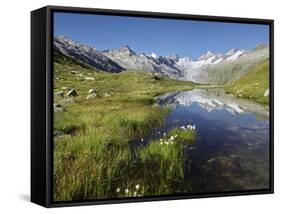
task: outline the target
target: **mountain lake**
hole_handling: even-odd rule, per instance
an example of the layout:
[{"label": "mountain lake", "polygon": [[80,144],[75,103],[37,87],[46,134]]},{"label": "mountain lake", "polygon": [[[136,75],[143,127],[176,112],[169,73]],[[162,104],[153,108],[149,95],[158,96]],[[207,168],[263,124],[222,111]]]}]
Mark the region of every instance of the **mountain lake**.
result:
[{"label": "mountain lake", "polygon": [[[238,99],[231,95],[225,93],[221,87],[214,89],[195,89],[188,91],[169,93],[156,97],[156,105],[163,106],[167,106],[171,108],[170,113],[166,116],[164,125],[160,128],[155,128],[151,135],[145,137],[141,142],[136,139],[136,144],[143,146],[152,140],[160,139],[167,132],[174,128],[179,128],[186,125],[196,125],[196,144],[184,148],[185,162],[185,177],[190,183],[190,192],[198,193],[211,192],[234,191],[263,189],[268,188],[269,182],[269,112],[268,107],[245,99]],[[184,192],[179,186],[175,186],[174,192]]]}]

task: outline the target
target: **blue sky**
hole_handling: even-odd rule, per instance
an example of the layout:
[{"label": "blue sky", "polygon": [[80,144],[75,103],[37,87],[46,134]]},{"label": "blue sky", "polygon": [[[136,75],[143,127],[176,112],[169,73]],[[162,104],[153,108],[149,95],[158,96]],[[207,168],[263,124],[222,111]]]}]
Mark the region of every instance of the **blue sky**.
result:
[{"label": "blue sky", "polygon": [[223,53],[232,48],[251,49],[255,47],[259,44],[269,44],[269,27],[266,25],[242,24],[214,22],[164,19],[150,18],[131,17],[111,16],[70,13],[60,13],[56,12],[54,15],[54,35],[64,35],[83,44],[91,45],[101,50],[121,47],[127,45],[132,49],[138,53],[154,53],[165,56],[177,53],[181,56],[189,56],[194,59],[209,50],[216,53]]}]

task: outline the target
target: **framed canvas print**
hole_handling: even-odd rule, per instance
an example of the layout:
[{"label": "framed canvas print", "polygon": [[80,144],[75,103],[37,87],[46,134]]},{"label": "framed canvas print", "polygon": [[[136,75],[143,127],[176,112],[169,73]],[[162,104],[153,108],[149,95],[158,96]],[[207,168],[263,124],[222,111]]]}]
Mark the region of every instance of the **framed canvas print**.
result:
[{"label": "framed canvas print", "polygon": [[273,20],[175,14],[48,6],[31,12],[31,201],[47,207],[176,199],[273,193]]}]

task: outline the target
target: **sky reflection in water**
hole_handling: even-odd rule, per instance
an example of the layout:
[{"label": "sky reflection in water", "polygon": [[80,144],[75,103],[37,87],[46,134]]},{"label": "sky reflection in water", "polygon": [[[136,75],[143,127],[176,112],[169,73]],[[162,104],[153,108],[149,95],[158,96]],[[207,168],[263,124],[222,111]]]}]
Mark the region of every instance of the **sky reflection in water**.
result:
[{"label": "sky reflection in water", "polygon": [[192,161],[192,169],[188,176],[193,178],[194,192],[231,191],[237,191],[247,189],[259,189],[268,188],[269,182],[269,128],[268,109],[264,106],[247,100],[237,99],[230,95],[225,94],[222,89],[195,89],[194,91],[170,93],[157,97],[157,104],[161,106],[169,106],[173,109],[166,118],[165,126],[156,131],[161,133],[166,132],[175,127],[189,124],[196,125],[198,137],[195,150],[190,151],[189,155]]}]

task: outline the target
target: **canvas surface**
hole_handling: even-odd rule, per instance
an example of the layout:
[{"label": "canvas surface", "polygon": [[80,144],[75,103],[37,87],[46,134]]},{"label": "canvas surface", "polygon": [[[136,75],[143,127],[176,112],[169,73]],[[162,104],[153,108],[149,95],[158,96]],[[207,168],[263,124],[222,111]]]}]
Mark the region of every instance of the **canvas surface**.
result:
[{"label": "canvas surface", "polygon": [[138,198],[150,196],[161,196],[253,190],[264,190],[270,188],[269,123],[269,26],[265,25],[165,19],[62,13],[56,12],[54,16],[53,65],[54,110],[53,197],[55,202],[105,199]]}]

